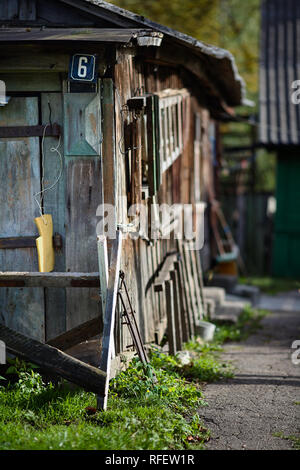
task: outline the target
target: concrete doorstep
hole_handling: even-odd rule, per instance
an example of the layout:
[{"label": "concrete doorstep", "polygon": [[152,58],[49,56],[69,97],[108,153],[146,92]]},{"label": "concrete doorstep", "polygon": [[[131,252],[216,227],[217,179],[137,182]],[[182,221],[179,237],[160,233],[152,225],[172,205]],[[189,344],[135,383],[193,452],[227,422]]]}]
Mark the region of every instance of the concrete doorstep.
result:
[{"label": "concrete doorstep", "polygon": [[225,288],[218,287],[204,287],[204,295],[207,302],[213,302],[214,306],[209,317],[212,321],[216,319],[224,321],[236,322],[240,314],[241,314],[245,307],[251,305],[251,301],[250,298],[245,299],[244,297],[228,294],[226,294]]}]

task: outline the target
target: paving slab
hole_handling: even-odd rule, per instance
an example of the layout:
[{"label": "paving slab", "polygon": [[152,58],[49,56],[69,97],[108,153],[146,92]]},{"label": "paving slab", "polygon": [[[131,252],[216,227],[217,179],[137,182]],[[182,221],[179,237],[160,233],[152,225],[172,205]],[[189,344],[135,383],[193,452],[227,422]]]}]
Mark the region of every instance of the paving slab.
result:
[{"label": "paving slab", "polygon": [[274,310],[279,311],[300,311],[300,294],[298,290],[297,290],[286,293],[280,293],[276,295],[272,296],[268,295],[261,295],[258,303],[257,304],[257,308],[269,310],[274,311]]},{"label": "paving slab", "polygon": [[[224,361],[230,361],[235,368],[235,378],[207,385],[204,390],[205,396],[209,406],[199,409],[199,415],[211,430],[213,436],[206,446],[207,450],[293,450],[294,446],[291,440],[275,437],[273,433],[282,433],[286,436],[291,435],[300,437],[300,365],[293,364],[291,358],[292,351],[291,347],[293,340],[300,340],[300,310],[295,312],[287,310],[272,312],[262,320],[263,328],[242,343],[232,343],[225,346],[223,355]],[[289,306],[288,299],[286,294],[284,306]]]}]

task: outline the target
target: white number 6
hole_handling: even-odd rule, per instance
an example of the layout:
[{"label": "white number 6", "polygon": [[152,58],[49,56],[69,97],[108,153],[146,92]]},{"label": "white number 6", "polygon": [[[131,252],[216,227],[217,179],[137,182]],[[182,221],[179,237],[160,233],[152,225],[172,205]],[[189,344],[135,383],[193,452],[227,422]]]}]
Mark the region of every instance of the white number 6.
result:
[{"label": "white number 6", "polygon": [[88,58],[83,56],[79,58],[78,67],[78,76],[81,78],[85,78],[87,75],[87,66],[83,64],[89,63],[88,62]]}]

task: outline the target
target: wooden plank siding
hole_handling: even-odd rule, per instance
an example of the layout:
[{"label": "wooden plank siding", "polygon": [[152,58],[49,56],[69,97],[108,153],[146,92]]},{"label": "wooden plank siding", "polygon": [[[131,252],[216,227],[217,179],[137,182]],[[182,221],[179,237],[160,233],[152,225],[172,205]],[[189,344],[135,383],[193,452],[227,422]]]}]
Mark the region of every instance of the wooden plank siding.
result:
[{"label": "wooden plank siding", "polygon": [[[0,198],[1,202],[0,211],[0,237],[38,235],[33,219],[39,215],[39,211],[33,195],[40,191],[40,155],[39,138],[35,137],[29,138],[19,138],[1,139],[0,146],[1,163],[0,168]],[[43,288],[11,288],[0,288],[1,322],[10,328],[41,341],[45,341],[44,296]],[[10,107],[0,107],[0,126],[20,125],[38,125],[39,116],[38,97],[20,97],[11,99]],[[35,248],[22,248],[17,250],[12,249],[0,250],[0,271],[38,271],[38,261]],[[26,312],[26,321],[24,321],[24,312]]]},{"label": "wooden plank siding", "polygon": [[[65,174],[62,170],[61,176],[54,191],[46,191],[44,195],[44,205],[45,213],[52,214],[53,225],[62,238],[62,246],[61,250],[55,252],[55,271],[62,272],[66,272],[65,248]],[[64,288],[47,289],[46,287],[45,292],[45,339],[48,340],[62,334],[66,329],[66,294]],[[63,169],[65,164],[63,148],[63,138],[58,139],[54,137],[48,137],[44,139],[44,154],[50,157],[45,159],[45,182],[48,187],[55,181],[55,177],[60,174],[61,164]],[[42,124],[47,125],[50,121],[63,125],[63,118],[62,97],[61,93],[42,93],[41,102]],[[59,145],[58,150],[61,156],[56,152],[51,152],[51,149],[55,148]]]},{"label": "wooden plank siding", "polygon": [[[122,268],[126,274],[144,341],[148,343],[161,340],[163,332],[167,332],[167,318],[172,319],[174,314],[178,329],[180,323],[184,322],[182,334],[177,331],[177,345],[181,347],[182,339],[187,340],[194,332],[194,326],[190,324],[198,312],[197,305],[199,298],[198,275],[196,271],[196,265],[190,267],[190,253],[186,255],[187,265],[177,268],[168,282],[167,295],[163,292],[154,292],[155,274],[169,253],[177,249],[177,242],[171,239],[160,240],[151,244],[145,240],[131,241],[129,235],[123,246]],[[137,194],[139,184],[135,178],[136,152],[130,150],[126,151],[124,137],[124,125],[129,125],[136,117],[125,108],[128,99],[137,96],[141,96],[147,93],[156,93],[168,89],[182,89],[185,85],[180,75],[176,69],[145,63],[124,52],[118,56],[118,61],[114,71],[116,132],[116,147],[117,185],[118,197],[123,196],[122,200],[118,202],[117,220],[124,227],[132,221],[127,217],[127,196],[131,199],[134,188],[133,202],[139,202]],[[195,202],[195,194],[193,169],[195,164],[194,159],[195,123],[194,114],[203,112],[196,100],[191,100],[187,94],[184,104],[186,111],[184,124],[185,128],[182,154],[175,161],[162,175],[162,182],[155,197],[156,203],[164,203],[171,204],[182,202],[188,203]],[[169,325],[169,334],[175,335],[173,329],[174,325]],[[177,349],[173,338],[171,350]],[[127,180],[134,184],[133,188],[128,187]],[[196,276],[196,281],[190,280],[192,273]],[[198,135],[202,135],[201,129],[197,129]],[[201,164],[199,160],[198,165],[199,172]],[[134,143],[142,144],[135,139]],[[178,288],[184,289],[179,293]],[[185,272],[185,279],[181,277]],[[181,312],[185,308],[189,311]],[[135,120],[135,129],[138,127]],[[200,151],[197,155],[200,160]],[[203,124],[198,120],[198,125]],[[200,178],[200,173],[195,181]],[[151,199],[147,202],[150,206]],[[176,298],[174,301],[174,290]]]},{"label": "wooden plank siding", "polygon": [[[36,101],[40,109],[17,121],[17,112],[13,113],[13,122],[2,119],[0,110],[0,125],[27,125],[48,124],[50,120],[61,125],[63,131],[59,149],[62,156],[63,172],[55,190],[44,194],[44,211],[52,214],[55,231],[62,235],[62,248],[55,255],[55,271],[59,273],[95,273],[99,271],[97,252],[97,224],[99,220],[98,206],[103,202],[115,206],[115,230],[118,226],[123,232],[121,265],[143,341],[147,344],[161,341],[165,333],[172,334],[172,351],[180,349],[183,342],[194,334],[193,321],[199,311],[200,302],[197,263],[188,253],[179,260],[173,273],[162,292],[155,292],[155,282],[170,253],[178,251],[178,242],[173,238],[154,241],[145,234],[145,238],[131,239],[126,232],[133,218],[128,216],[128,205],[132,202],[141,204],[142,208],[150,207],[152,201],[159,204],[194,203],[199,196],[195,186],[200,182],[204,197],[213,185],[208,130],[210,120],[208,111],[204,111],[188,90],[183,101],[183,121],[184,131],[182,152],[160,176],[161,182],[156,192],[152,191],[149,199],[143,197],[146,170],[145,143],[142,133],[144,115],[129,111],[126,105],[130,98],[168,90],[181,90],[188,87],[179,69],[144,62],[125,49],[117,52],[115,66],[109,68],[105,77],[101,79],[98,94],[78,93],[65,93],[66,89],[63,85],[64,75],[58,72],[67,72],[67,55],[59,53],[55,70],[47,74],[53,56],[47,51],[40,69],[35,71],[36,76],[29,80],[33,60],[24,58],[16,78],[12,77],[13,63],[4,69],[10,92],[38,93],[38,97],[17,98]],[[0,288],[1,301],[5,308],[3,323],[43,341],[49,341],[87,322],[90,331],[91,320],[100,318],[102,310],[99,288],[46,287],[33,289],[26,287],[23,291],[30,293],[23,299],[17,288],[11,289],[15,297],[12,301],[10,289]],[[40,190],[41,141],[37,138],[15,140],[13,151],[24,152],[24,145],[35,161],[32,175],[38,174],[37,180],[32,179],[35,192]],[[60,160],[58,154],[50,150],[58,144],[58,137],[46,137],[44,141],[46,185],[51,184],[59,171]],[[121,353],[133,342],[127,329],[121,325],[121,319],[117,307],[115,324],[116,352]],[[36,254],[34,248],[26,248],[25,265],[1,264],[0,271],[23,271],[29,256],[28,271],[37,271]],[[1,227],[0,237],[35,235],[31,230],[5,232]],[[37,209],[29,197],[28,208],[30,215],[25,217],[29,225],[38,214]],[[125,138],[126,125],[134,138],[128,143]],[[23,327],[18,316],[30,310]],[[25,218],[20,207],[15,218]],[[1,260],[11,250],[0,250]],[[7,163],[3,166],[2,179],[8,171]],[[111,244],[108,239],[108,259],[111,253]],[[4,198],[6,189],[0,186]],[[13,187],[9,193],[21,189]],[[95,335],[102,333],[96,327]],[[0,146],[9,144],[1,141]],[[195,119],[197,113],[201,119]]]}]

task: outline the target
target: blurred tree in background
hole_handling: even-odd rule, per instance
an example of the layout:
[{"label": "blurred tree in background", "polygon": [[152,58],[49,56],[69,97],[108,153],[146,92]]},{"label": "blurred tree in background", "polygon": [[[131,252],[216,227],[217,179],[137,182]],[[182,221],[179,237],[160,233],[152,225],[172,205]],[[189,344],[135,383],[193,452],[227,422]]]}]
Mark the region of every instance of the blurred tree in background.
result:
[{"label": "blurred tree in background", "polygon": [[[240,74],[246,83],[247,97],[254,101],[255,108],[240,107],[235,110],[238,115],[253,115],[253,120],[258,120],[257,114],[258,110],[258,75],[259,53],[260,17],[260,0],[167,0],[109,0],[114,4],[174,29],[192,36],[205,43],[211,44],[228,50],[233,54]],[[273,191],[275,184],[275,157],[262,148],[257,154],[256,159],[257,170],[255,180],[255,191]],[[224,146],[251,145],[253,136],[253,127],[245,122],[237,123],[233,122],[221,125]],[[258,126],[254,125],[254,133]],[[224,159],[224,169],[226,164]]]},{"label": "blurred tree in background", "polygon": [[246,82],[248,93],[251,98],[255,98],[257,92],[259,28],[260,24],[260,13],[259,8],[260,0],[250,0],[244,1],[236,0],[131,0],[111,0],[114,4],[172,28],[190,35],[206,43],[212,44],[229,50],[234,55],[240,73]]}]

